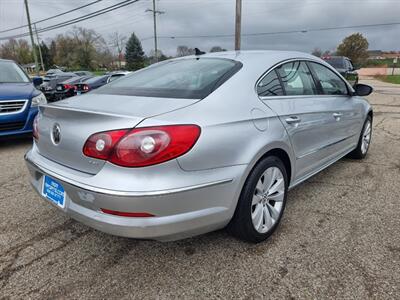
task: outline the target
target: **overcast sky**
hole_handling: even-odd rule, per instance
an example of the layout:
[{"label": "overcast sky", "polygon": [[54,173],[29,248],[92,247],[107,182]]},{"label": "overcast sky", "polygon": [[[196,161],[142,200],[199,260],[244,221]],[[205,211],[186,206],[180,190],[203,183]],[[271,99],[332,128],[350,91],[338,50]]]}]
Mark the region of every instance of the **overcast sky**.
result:
[{"label": "overcast sky", "polygon": [[[267,32],[277,32],[354,25],[400,22],[400,0],[243,0],[242,15],[242,34]],[[157,0],[157,9],[166,12],[157,17],[159,37],[234,34],[235,0]],[[242,49],[270,49],[297,50],[309,52],[316,47],[333,51],[343,38],[354,32],[362,32],[369,42],[372,50],[400,50],[400,25],[391,26],[297,33],[242,37]],[[106,39],[115,31],[128,36],[133,30],[141,40],[146,53],[153,48],[153,23],[152,14],[144,11],[152,6],[152,0],[140,0],[136,3],[92,19],[76,24],[77,25],[94,29]],[[159,48],[168,55],[174,55],[178,45],[186,45],[208,51],[212,46],[217,45],[230,50],[234,47],[234,37],[208,37],[206,38],[159,38]],[[32,21],[46,18],[93,1],[89,0],[29,0],[30,12]],[[0,31],[27,23],[23,0],[0,0]],[[104,0],[86,8],[46,22],[41,23],[39,27],[51,25],[86,14],[119,2],[123,0]],[[68,31],[71,27],[41,33],[41,38],[48,41],[57,34]],[[5,35],[23,33],[27,29],[22,29],[7,33],[0,33],[0,37]]]}]

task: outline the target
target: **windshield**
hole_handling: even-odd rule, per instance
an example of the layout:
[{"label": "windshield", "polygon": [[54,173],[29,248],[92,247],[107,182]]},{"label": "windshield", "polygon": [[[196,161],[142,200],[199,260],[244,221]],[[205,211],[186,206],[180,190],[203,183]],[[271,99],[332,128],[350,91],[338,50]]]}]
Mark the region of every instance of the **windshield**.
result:
[{"label": "windshield", "polygon": [[325,61],[335,68],[345,68],[344,63],[344,59],[340,58],[328,58],[330,59],[325,59]]},{"label": "windshield", "polygon": [[29,78],[19,66],[15,63],[11,61],[0,61],[0,83],[25,83],[30,82]]},{"label": "windshield", "polygon": [[109,94],[116,94],[137,96],[160,97],[176,98],[199,99],[204,98],[216,88],[221,83],[221,79],[227,80],[232,75],[242,67],[240,63],[229,59],[213,58],[194,58],[192,59],[186,59],[174,60],[161,63],[120,78],[97,90],[96,93]]}]

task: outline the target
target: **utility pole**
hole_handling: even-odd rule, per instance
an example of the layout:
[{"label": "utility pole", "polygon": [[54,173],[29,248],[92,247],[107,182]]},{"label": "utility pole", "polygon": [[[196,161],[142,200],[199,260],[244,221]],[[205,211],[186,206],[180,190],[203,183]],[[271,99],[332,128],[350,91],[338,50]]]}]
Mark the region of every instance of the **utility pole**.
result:
[{"label": "utility pole", "polygon": [[146,12],[150,12],[149,11],[153,13],[153,17],[154,35],[154,42],[155,60],[157,63],[158,59],[158,55],[157,38],[157,28],[156,15],[165,13],[166,12],[156,10],[156,0],[153,0],[153,9],[146,9]]},{"label": "utility pole", "polygon": [[35,70],[37,75],[39,75],[39,69],[38,62],[36,54],[35,46],[32,29],[29,12],[29,9],[27,0],[24,0],[26,11],[28,23],[30,35],[32,47],[33,54],[35,62]]},{"label": "utility pole", "polygon": [[34,23],[34,27],[36,35],[36,37],[38,45],[39,54],[41,63],[42,70],[45,72],[45,68],[44,66],[42,53],[40,43],[39,37],[36,26],[36,23]]},{"label": "utility pole", "polygon": [[236,9],[235,28],[235,50],[240,50],[241,46],[241,19],[242,1],[240,0],[236,0]]}]

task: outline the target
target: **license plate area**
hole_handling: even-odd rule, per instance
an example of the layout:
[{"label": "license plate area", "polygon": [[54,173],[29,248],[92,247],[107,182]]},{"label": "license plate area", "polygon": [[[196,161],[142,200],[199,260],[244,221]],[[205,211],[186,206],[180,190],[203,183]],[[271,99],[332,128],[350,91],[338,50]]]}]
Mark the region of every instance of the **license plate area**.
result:
[{"label": "license plate area", "polygon": [[59,182],[48,176],[44,175],[43,181],[42,194],[44,197],[54,204],[63,209],[65,208],[65,192],[64,188]]}]

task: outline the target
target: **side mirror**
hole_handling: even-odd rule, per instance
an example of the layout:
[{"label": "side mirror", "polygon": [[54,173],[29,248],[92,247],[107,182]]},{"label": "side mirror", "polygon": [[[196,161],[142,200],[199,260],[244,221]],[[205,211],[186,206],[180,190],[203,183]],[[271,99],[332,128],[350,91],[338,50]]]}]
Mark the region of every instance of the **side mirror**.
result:
[{"label": "side mirror", "polygon": [[42,78],[40,77],[34,77],[32,80],[32,81],[35,87],[36,86],[40,86],[43,82]]},{"label": "side mirror", "polygon": [[373,88],[371,86],[363,84],[357,84],[354,86],[355,94],[355,95],[360,96],[366,96],[370,95],[373,91]]}]

